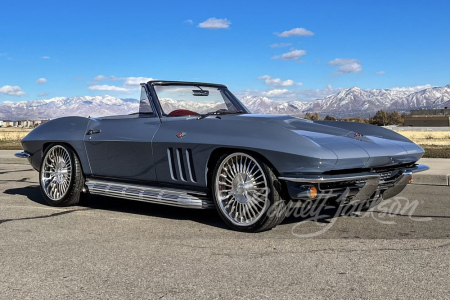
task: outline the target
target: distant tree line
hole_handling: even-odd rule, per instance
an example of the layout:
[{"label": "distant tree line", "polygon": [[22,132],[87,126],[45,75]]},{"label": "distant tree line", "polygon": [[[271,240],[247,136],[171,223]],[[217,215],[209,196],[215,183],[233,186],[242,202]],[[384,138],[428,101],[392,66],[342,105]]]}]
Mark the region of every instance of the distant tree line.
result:
[{"label": "distant tree line", "polygon": [[375,113],[375,115],[369,118],[365,118],[361,116],[356,117],[352,118],[336,118],[327,114],[322,120],[318,113],[314,113],[308,112],[302,117],[309,120],[319,120],[342,121],[346,121],[362,123],[366,123],[380,126],[393,125],[403,125],[406,113],[400,113],[396,111],[387,112],[383,110],[380,110]]}]

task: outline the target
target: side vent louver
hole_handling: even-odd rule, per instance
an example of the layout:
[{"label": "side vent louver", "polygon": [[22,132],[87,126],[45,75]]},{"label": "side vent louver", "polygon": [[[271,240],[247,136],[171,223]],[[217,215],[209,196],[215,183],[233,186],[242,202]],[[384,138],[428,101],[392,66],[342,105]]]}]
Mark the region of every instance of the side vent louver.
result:
[{"label": "side vent louver", "polygon": [[197,182],[195,172],[193,161],[193,158],[191,149],[187,149],[186,152],[186,154],[190,179],[193,182]]},{"label": "side vent louver", "polygon": [[175,166],[173,154],[173,150],[172,148],[168,148],[167,150],[169,166],[171,176],[172,180],[177,180],[177,174]]},{"label": "side vent louver", "polygon": [[170,172],[172,180],[177,181],[180,179],[182,181],[190,181],[195,183],[197,182],[194,168],[193,157],[191,149],[186,149],[184,152],[182,148],[173,149],[168,147],[167,152]]},{"label": "side vent louver", "polygon": [[178,148],[177,150],[176,148],[177,160],[179,169],[179,173],[182,181],[186,181],[186,175],[184,166],[183,159],[182,149]]}]

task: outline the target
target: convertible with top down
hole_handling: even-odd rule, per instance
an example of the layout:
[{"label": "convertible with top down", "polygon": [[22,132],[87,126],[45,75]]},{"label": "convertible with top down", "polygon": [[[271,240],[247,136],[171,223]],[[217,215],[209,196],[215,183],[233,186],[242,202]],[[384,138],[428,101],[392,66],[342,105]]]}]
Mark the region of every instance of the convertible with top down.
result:
[{"label": "convertible with top down", "polygon": [[47,122],[34,129],[22,141],[23,151],[15,156],[26,158],[39,173],[39,182],[43,197],[50,205],[59,206],[76,205],[85,194],[96,194],[181,207],[202,209],[215,208],[227,225],[236,230],[251,232],[268,230],[281,223],[285,217],[284,211],[288,203],[299,203],[325,197],[331,202],[368,204],[390,198],[401,192],[410,181],[413,173],[429,169],[415,163],[422,157],[424,150],[403,136],[384,128],[366,124],[336,121],[311,121],[291,116],[252,114],[224,85],[207,83],[166,81],[150,81],[142,84],[138,112],[127,115],[100,117],[64,117]]}]

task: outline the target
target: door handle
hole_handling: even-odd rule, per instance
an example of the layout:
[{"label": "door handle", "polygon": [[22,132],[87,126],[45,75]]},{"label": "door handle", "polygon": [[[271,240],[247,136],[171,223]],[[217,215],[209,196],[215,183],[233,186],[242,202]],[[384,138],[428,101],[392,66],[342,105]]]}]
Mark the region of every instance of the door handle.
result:
[{"label": "door handle", "polygon": [[90,129],[86,134],[86,135],[90,135],[97,134],[101,132],[101,130],[93,129],[95,130]]}]

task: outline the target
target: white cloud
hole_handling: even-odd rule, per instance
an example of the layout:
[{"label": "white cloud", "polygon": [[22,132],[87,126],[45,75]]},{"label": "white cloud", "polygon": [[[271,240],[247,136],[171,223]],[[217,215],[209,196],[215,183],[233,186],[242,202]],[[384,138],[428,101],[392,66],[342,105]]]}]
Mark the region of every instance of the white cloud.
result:
[{"label": "white cloud", "polygon": [[362,71],[362,67],[359,63],[359,59],[349,58],[337,58],[333,60],[328,62],[329,67],[330,66],[339,66],[338,70],[337,70],[336,74],[355,73],[361,72]]},{"label": "white cloud", "polygon": [[293,50],[291,51],[277,56],[273,56],[272,59],[279,59],[281,58],[283,60],[295,60],[304,55],[306,55],[306,51],[304,50]]},{"label": "white cloud", "polygon": [[292,45],[292,43],[275,43],[277,44],[273,44],[269,47],[275,48],[279,48],[288,47]]},{"label": "white cloud", "polygon": [[132,93],[140,87],[140,83],[146,83],[154,78],[142,77],[122,77],[110,76],[99,75],[93,78],[94,82],[106,81],[123,81],[122,87],[115,85],[100,85],[92,83],[91,82],[92,86],[88,87],[90,90],[113,91],[119,92]]},{"label": "white cloud", "polygon": [[47,81],[47,79],[45,78],[40,78],[35,82],[38,84],[46,83]]},{"label": "white cloud", "polygon": [[295,85],[303,85],[300,82],[296,83],[292,80],[290,79],[284,80],[284,81],[279,78],[272,78],[272,77],[268,75],[266,75],[258,77],[259,80],[264,80],[264,83],[267,85],[279,87],[283,87]]},{"label": "white cloud", "polygon": [[108,77],[101,75],[99,75],[93,78],[94,81],[100,81],[108,79],[106,78]]},{"label": "white cloud", "polygon": [[26,93],[18,86],[14,86],[7,85],[0,87],[0,94],[18,96],[23,95]]},{"label": "white cloud", "polygon": [[193,24],[193,20],[189,19],[183,22],[191,25]]},{"label": "white cloud", "polygon": [[223,19],[218,19],[214,17],[212,18],[210,18],[203,22],[198,24],[199,29],[200,28],[211,29],[225,29],[230,27],[231,23],[228,19],[225,18]]},{"label": "white cloud", "polygon": [[129,90],[125,88],[111,85],[95,85],[88,88],[91,90],[108,91],[125,92],[129,92]]},{"label": "white cloud", "polygon": [[328,62],[328,65],[333,66],[340,66],[342,65],[355,63],[360,62],[356,59],[338,58],[337,58],[333,60]]},{"label": "white cloud", "polygon": [[50,59],[50,57],[48,56],[43,56],[42,59]]},{"label": "white cloud", "polygon": [[377,75],[383,75],[387,72],[383,71],[380,71],[373,74]]},{"label": "white cloud", "polygon": [[113,81],[124,81],[123,86],[126,87],[139,87],[141,83],[145,83],[149,81],[154,80],[153,78],[145,77],[125,77],[107,76],[99,75],[93,78],[94,81],[108,81],[106,80]]},{"label": "white cloud", "polygon": [[314,35],[314,33],[304,28],[293,28],[293,29],[286,31],[283,32],[279,34],[276,34],[280,37],[284,37],[303,36],[310,36]]},{"label": "white cloud", "polygon": [[93,78],[94,81],[100,81],[109,80],[113,81],[118,80],[120,79],[114,76],[107,76],[99,75]]},{"label": "white cloud", "polygon": [[357,73],[362,71],[362,67],[360,64],[356,63],[352,63],[350,64],[346,64],[339,67],[337,73],[341,74],[346,73]]},{"label": "white cloud", "polygon": [[43,92],[44,93],[40,93],[39,92],[38,97],[42,97],[49,96],[49,93]]},{"label": "white cloud", "polygon": [[285,89],[272,89],[274,90],[264,91],[263,94],[264,96],[271,97],[278,97],[289,92],[289,90]]},{"label": "white cloud", "polygon": [[125,80],[124,85],[124,87],[139,87],[140,85],[140,83],[145,83],[149,81],[153,80],[153,78],[141,77],[127,77],[125,78],[121,78],[121,80]]}]

